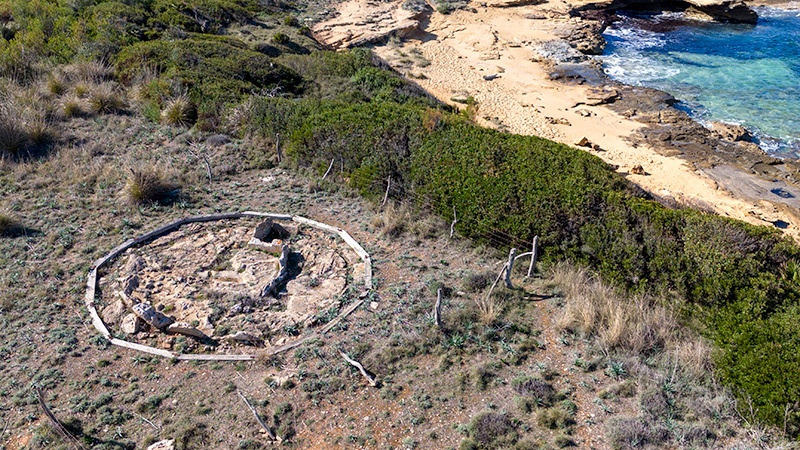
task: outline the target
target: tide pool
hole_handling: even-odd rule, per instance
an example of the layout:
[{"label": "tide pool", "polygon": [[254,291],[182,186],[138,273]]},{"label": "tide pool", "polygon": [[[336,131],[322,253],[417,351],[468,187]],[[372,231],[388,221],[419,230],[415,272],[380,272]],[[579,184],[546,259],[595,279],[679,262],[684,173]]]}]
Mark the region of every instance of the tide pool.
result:
[{"label": "tide pool", "polygon": [[714,120],[743,125],[757,136],[763,149],[778,156],[800,157],[800,12],[765,8],[757,8],[760,18],[757,25],[732,25],[687,20],[677,14],[646,16],[628,15],[608,28],[604,34],[608,43],[605,54],[601,58],[608,76],[627,84],[651,87],[670,93],[699,121]]}]

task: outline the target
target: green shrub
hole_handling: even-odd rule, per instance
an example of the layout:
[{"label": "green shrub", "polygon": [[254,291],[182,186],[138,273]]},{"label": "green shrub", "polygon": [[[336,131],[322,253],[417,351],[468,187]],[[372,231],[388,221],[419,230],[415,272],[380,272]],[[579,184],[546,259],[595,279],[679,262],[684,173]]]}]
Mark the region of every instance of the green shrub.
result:
[{"label": "green shrub", "polygon": [[272,37],[272,41],[278,44],[284,44],[288,42],[289,42],[289,38],[286,34],[279,32],[275,33]]},{"label": "green shrub", "polygon": [[302,89],[302,79],[293,71],[273,62],[270,58],[249,49],[239,41],[231,38],[195,35],[188,38],[171,41],[161,40],[137,43],[122,50],[117,60],[119,75],[123,81],[130,82],[149,74],[155,74],[166,85],[176,84],[185,87],[188,96],[197,106],[199,120],[217,120],[223,108],[240,102],[245,95],[267,89],[278,88],[281,92],[294,93]]},{"label": "green shrub", "polygon": [[192,0],[191,2],[184,0],[175,1],[171,0],[156,0],[152,8],[157,22],[169,27],[177,27],[189,32],[208,33],[217,33],[224,26],[233,22],[242,22],[252,19],[259,9],[258,2],[251,0]]},{"label": "green shrub", "polygon": [[560,407],[552,407],[554,408],[542,409],[537,415],[537,424],[542,427],[552,429],[562,429],[574,424],[573,414]]},{"label": "green shrub", "polygon": [[86,39],[90,42],[89,46],[94,56],[103,60],[113,57],[124,47],[147,38],[148,31],[147,20],[150,15],[147,11],[137,6],[116,1],[104,1],[91,6],[83,13],[86,29]]},{"label": "green shrub", "polygon": [[[723,351],[719,360],[723,378],[752,397],[762,419],[782,424],[783,405],[800,400],[800,371],[790,370],[800,353],[800,342],[793,338],[790,323],[797,323],[798,284],[781,268],[798,257],[798,248],[776,230],[753,226],[695,210],[671,210],[643,197],[600,160],[584,152],[535,137],[517,136],[480,128],[452,115],[445,116],[432,131],[420,126],[423,108],[410,104],[376,100],[352,104],[323,102],[294,124],[288,151],[298,164],[323,171],[331,159],[341,160],[351,185],[367,196],[382,197],[387,176],[392,176],[393,198],[411,198],[449,218],[455,205],[459,219],[457,227],[465,235],[500,246],[521,245],[538,234],[543,262],[568,259],[597,269],[605,279],[634,292],[671,292],[687,300]],[[372,88],[366,76],[358,76],[358,84]],[[767,373],[783,373],[782,378],[766,377]],[[486,235],[487,228],[501,231]]]}]

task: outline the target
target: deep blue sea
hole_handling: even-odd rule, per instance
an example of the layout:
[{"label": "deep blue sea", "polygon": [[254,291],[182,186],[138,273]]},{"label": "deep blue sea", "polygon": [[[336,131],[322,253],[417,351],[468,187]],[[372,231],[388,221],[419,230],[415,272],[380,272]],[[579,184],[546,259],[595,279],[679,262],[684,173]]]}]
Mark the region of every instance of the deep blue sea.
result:
[{"label": "deep blue sea", "polygon": [[761,148],[779,156],[800,156],[800,12],[757,7],[760,18],[757,25],[733,25],[687,20],[677,13],[648,16],[628,15],[608,28],[604,35],[608,42],[605,54],[601,57],[608,75],[627,84],[656,88],[672,94],[699,121],[714,120],[743,125],[759,137]]}]

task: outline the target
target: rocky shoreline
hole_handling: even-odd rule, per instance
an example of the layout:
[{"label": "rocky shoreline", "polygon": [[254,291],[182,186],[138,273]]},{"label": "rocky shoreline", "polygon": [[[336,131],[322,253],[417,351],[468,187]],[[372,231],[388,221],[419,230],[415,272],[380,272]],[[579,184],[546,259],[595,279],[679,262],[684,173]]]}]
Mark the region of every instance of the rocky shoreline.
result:
[{"label": "rocky shoreline", "polygon": [[665,156],[684,158],[700,169],[707,171],[719,165],[728,165],[770,181],[787,183],[778,197],[770,199],[796,207],[800,207],[800,202],[786,201],[800,196],[800,160],[776,158],[760,148],[752,134],[741,126],[710,121],[707,128],[689,116],[686,112],[674,107],[679,101],[668,93],[654,89],[627,85],[607,77],[598,61],[589,56],[601,54],[605,43],[602,33],[608,24],[615,20],[613,13],[608,10],[587,14],[582,10],[578,13],[583,20],[574,32],[563,38],[570,48],[556,40],[540,43],[538,50],[544,63],[550,66],[550,78],[567,83],[587,84],[598,87],[605,104],[620,115],[645,124],[645,128],[630,138],[632,146],[649,145]]},{"label": "rocky shoreline", "polygon": [[[534,134],[588,149],[613,165],[626,164],[620,171],[658,198],[689,204],[755,223],[776,225],[794,236],[800,236],[800,163],[778,159],[761,150],[747,131],[737,126],[719,123],[707,128],[676,107],[677,99],[662,91],[626,85],[609,78],[594,55],[602,54],[606,43],[602,34],[622,7],[654,12],[683,10],[688,20],[711,20],[752,23],[758,15],[739,0],[664,2],[632,0],[541,0],[474,2],[447,15],[436,12],[441,4],[408,0],[389,2],[350,0],[338,6],[335,17],[318,23],[311,28],[317,40],[338,50],[370,43],[398,71],[417,80],[421,86],[443,101],[451,103],[455,97],[475,96],[483,111],[482,122],[523,134]],[[531,75],[540,76],[547,86],[532,81]],[[430,60],[419,66],[409,60]],[[582,130],[590,140],[575,134]],[[386,45],[391,36],[401,38]],[[540,103],[549,100],[556,108]],[[683,189],[687,183],[695,184],[691,189]],[[610,128],[602,122],[615,122]],[[516,122],[509,129],[507,121]],[[573,102],[565,105],[566,96]]]}]

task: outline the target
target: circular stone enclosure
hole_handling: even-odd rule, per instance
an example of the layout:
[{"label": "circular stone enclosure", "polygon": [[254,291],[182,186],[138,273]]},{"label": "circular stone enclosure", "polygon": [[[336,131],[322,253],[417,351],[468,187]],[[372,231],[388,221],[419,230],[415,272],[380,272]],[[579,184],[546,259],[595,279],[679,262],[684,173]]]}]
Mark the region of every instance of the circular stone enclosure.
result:
[{"label": "circular stone enclosure", "polygon": [[179,359],[253,359],[249,354],[233,354],[264,346],[276,353],[283,347],[291,348],[303,330],[333,319],[339,312],[341,294],[363,281],[367,289],[371,288],[371,264],[368,254],[344,230],[297,216],[245,212],[195,217],[180,220],[119,246],[97,262],[90,273],[87,302],[95,327],[113,344]]}]

